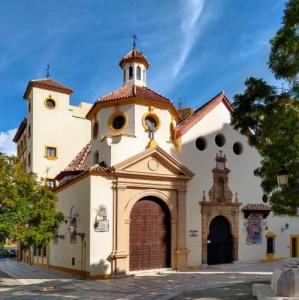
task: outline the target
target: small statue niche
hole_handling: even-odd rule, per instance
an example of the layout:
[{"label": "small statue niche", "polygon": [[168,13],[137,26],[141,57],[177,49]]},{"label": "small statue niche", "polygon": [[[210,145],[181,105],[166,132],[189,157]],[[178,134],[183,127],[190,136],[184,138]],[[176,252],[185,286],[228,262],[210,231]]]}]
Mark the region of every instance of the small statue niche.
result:
[{"label": "small statue niche", "polygon": [[233,195],[228,185],[228,179],[229,179],[228,175],[231,171],[225,166],[226,160],[226,158],[224,154],[223,155],[221,150],[220,153],[216,155],[216,167],[212,170],[213,174],[213,185],[208,194],[210,202],[226,202],[231,203]]}]

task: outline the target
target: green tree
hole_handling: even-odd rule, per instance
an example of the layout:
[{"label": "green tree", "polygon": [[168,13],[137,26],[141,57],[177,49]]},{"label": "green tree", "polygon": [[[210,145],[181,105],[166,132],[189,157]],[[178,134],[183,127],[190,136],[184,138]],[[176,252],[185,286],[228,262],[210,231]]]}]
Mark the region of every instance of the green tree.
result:
[{"label": "green tree", "polygon": [[8,156],[0,153],[0,244],[5,242],[6,239],[15,240],[19,240],[25,249],[35,244],[41,246],[48,244],[53,237],[57,228],[63,219],[63,215],[56,210],[56,197],[54,193],[37,181],[35,174],[28,174],[23,171],[15,157]]},{"label": "green tree", "polygon": [[[269,59],[269,67],[277,78],[286,81],[289,85],[288,90],[283,90],[279,91],[276,87],[270,85],[264,80],[251,77],[245,81],[245,90],[243,94],[234,95],[234,111],[232,114],[232,125],[244,134],[248,134],[250,144],[256,147],[261,155],[262,159],[260,168],[256,170],[256,175],[261,177],[261,185],[263,189],[268,196],[274,213],[280,215],[294,215],[299,205],[299,114],[298,94],[299,52],[299,0],[289,0],[284,11],[283,23],[282,27],[271,40],[271,51]],[[289,175],[289,181],[288,185],[282,188],[278,187],[277,180],[277,173],[283,167],[287,168]]]},{"label": "green tree", "polygon": [[277,79],[283,79],[287,80],[290,84],[292,88],[298,95],[298,84],[299,62],[299,0],[292,0],[287,2],[285,11],[284,12],[283,22],[283,26],[279,29],[274,37],[270,40],[271,46],[271,51],[269,59],[269,66],[275,75]]}]

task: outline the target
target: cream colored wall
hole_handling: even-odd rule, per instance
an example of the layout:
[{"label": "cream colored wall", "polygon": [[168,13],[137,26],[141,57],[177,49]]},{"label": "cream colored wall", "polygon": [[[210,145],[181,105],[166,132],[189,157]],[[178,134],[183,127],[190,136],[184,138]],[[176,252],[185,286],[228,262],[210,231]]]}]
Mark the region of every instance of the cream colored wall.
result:
[{"label": "cream colored wall", "polygon": [[[78,153],[90,140],[90,121],[84,118],[77,116],[83,115],[88,109],[88,104],[82,104],[78,107],[69,106],[69,96],[61,93],[41,89],[34,87],[32,90],[32,114],[30,120],[32,135],[32,171],[38,174],[39,179],[47,177],[53,178],[71,162]],[[57,160],[48,160],[45,156],[45,146],[50,146],[57,147]],[[51,94],[56,103],[55,109],[48,109],[44,104],[45,99]],[[50,168],[47,175],[46,168]]]},{"label": "cream colored wall", "polygon": [[[112,166],[145,150],[150,140],[148,132],[145,129],[142,124],[142,116],[149,111],[149,106],[130,104],[132,105],[127,105],[119,106],[119,110],[127,114],[128,118],[128,123],[127,127],[120,131],[115,132],[110,129],[107,124],[110,115],[115,111],[114,108],[106,108],[99,111],[96,118],[99,123],[100,133],[97,139],[92,139],[92,153],[99,150],[100,156],[100,161],[105,161],[107,165]],[[171,153],[173,146],[170,140],[170,131],[171,115],[169,111],[165,109],[155,108],[154,111],[158,116],[161,124],[160,127],[155,134],[155,139],[159,146],[169,153]]]},{"label": "cream colored wall", "polygon": [[[86,247],[84,248],[83,263],[84,272],[85,271],[89,272],[90,250],[89,246],[90,234],[91,233],[90,228],[90,186],[91,184],[90,177],[87,177],[71,186],[57,193],[58,200],[57,205],[57,209],[63,213],[66,220],[68,220],[67,225],[63,222],[59,227],[58,231],[59,235],[64,235],[64,239],[59,239],[57,245],[51,242],[50,249],[50,264],[66,268],[81,270],[81,265],[82,245],[79,235],[76,243],[70,243],[70,236],[69,232],[70,220],[69,218],[72,205],[79,214],[77,221],[77,231],[86,233]],[[72,257],[75,257],[75,266],[72,266]]]},{"label": "cream colored wall", "polygon": [[[113,197],[112,184],[111,179],[107,179],[103,177],[97,176],[92,176],[91,179],[90,204],[90,224],[89,228],[90,232],[90,268],[91,276],[96,275],[111,274],[111,265],[108,258],[112,251],[112,234],[113,218],[112,220],[113,210],[112,204],[113,202]],[[109,232],[96,232],[94,228],[94,223],[96,219],[97,211],[101,205],[105,206],[107,213],[107,218],[109,222]]]},{"label": "cream colored wall", "polygon": [[[212,170],[215,166],[215,158],[216,154],[220,149],[226,155],[227,159],[226,166],[232,171],[229,175],[229,186],[235,197],[235,193],[238,193],[239,202],[244,204],[249,203],[262,203],[262,198],[263,192],[260,186],[259,178],[255,177],[253,173],[255,169],[259,166],[260,157],[256,149],[248,145],[247,138],[236,131],[229,125],[230,121],[230,114],[224,105],[221,102],[217,107],[186,133],[182,138],[182,151],[178,157],[182,164],[191,169],[196,174],[189,183],[187,195],[187,232],[188,236],[187,240],[187,244],[190,251],[188,259],[188,265],[199,265],[201,262],[202,251],[201,238],[201,215],[199,201],[201,201],[203,191],[206,191],[206,195],[208,200],[208,192],[212,186],[213,181]],[[263,259],[266,255],[266,240],[264,237],[262,245],[246,245],[246,229],[244,223],[243,213],[240,211],[239,230],[239,260],[246,260]],[[270,229],[278,233],[276,248],[278,256],[288,256],[287,232],[280,233],[280,227],[286,223],[292,224],[290,229],[298,232],[299,227],[295,225],[297,218],[291,221],[290,218],[268,218],[266,219]],[[207,141],[207,147],[204,151],[200,151],[196,148],[195,143],[196,139],[201,136],[205,137]],[[226,139],[225,145],[221,148],[216,145],[214,140],[217,133],[222,133]],[[243,147],[243,151],[241,155],[234,154],[232,145],[236,142],[240,142]],[[198,230],[199,234],[198,237],[189,237],[189,229]],[[267,232],[263,226],[263,235]]]}]

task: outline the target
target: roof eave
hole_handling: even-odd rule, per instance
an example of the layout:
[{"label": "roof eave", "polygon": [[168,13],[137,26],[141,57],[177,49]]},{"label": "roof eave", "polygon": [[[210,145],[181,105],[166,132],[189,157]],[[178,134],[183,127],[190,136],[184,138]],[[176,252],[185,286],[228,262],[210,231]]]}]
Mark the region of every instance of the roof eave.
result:
[{"label": "roof eave", "polygon": [[31,80],[28,84],[24,94],[23,97],[24,100],[28,100],[29,95],[31,91],[34,87],[46,90],[49,90],[58,92],[63,93],[68,95],[72,95],[73,94],[73,90],[69,88],[63,88],[48,86],[43,86],[42,84],[38,84],[32,81]]},{"label": "roof eave", "polygon": [[22,134],[26,128],[27,126],[27,118],[25,118],[20,124],[16,133],[13,139],[13,142],[17,143],[22,135]]},{"label": "roof eave", "polygon": [[122,104],[130,104],[136,102],[140,102],[141,105],[143,100],[144,104],[145,102],[149,102],[155,106],[160,107],[167,108],[171,111],[175,118],[175,119],[177,123],[181,118],[178,112],[174,106],[171,102],[160,102],[153,100],[145,98],[133,97],[126,97],[128,98],[123,98],[115,99],[107,101],[102,101],[104,102],[98,101],[94,103],[94,104],[89,111],[86,116],[87,119],[92,120],[93,116],[103,107],[108,107],[113,106],[117,104],[120,104],[119,101],[122,101]]}]

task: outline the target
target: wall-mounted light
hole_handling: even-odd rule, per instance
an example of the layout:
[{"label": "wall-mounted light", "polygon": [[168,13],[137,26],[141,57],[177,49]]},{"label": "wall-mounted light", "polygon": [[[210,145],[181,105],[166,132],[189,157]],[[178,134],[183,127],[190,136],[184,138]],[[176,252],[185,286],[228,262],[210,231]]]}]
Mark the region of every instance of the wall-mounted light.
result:
[{"label": "wall-mounted light", "polygon": [[283,232],[287,230],[290,226],[287,222],[286,224],[281,227],[281,232]]}]

